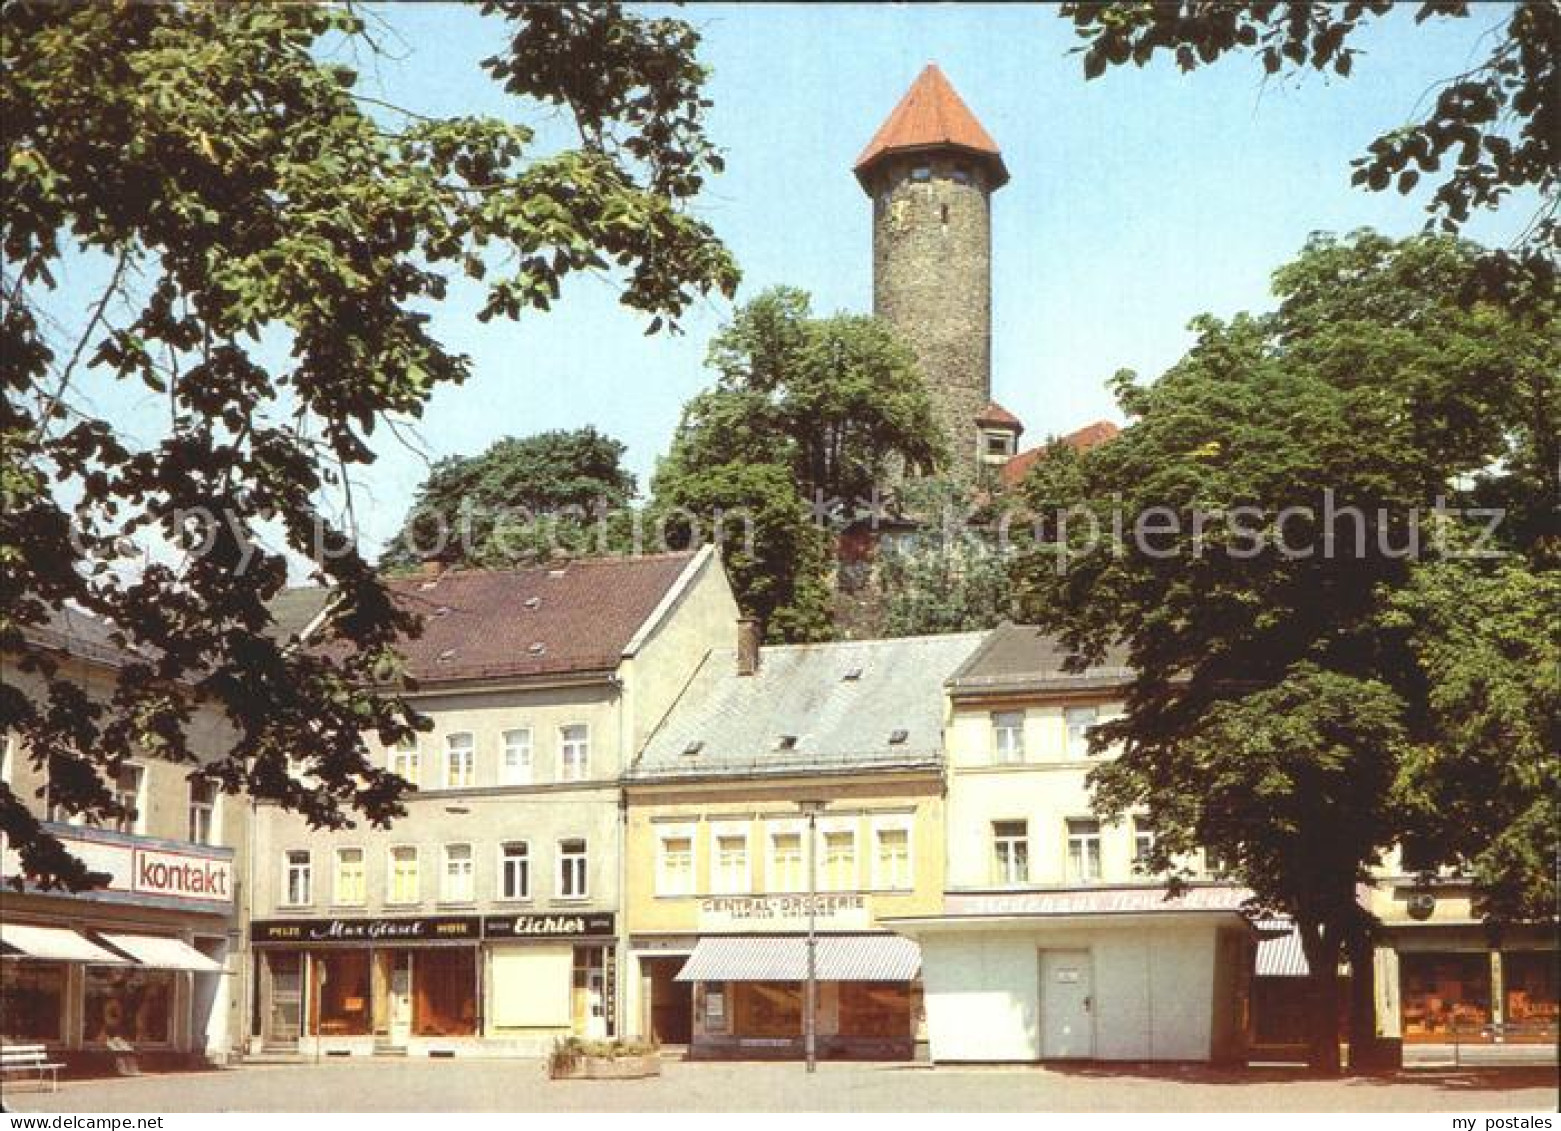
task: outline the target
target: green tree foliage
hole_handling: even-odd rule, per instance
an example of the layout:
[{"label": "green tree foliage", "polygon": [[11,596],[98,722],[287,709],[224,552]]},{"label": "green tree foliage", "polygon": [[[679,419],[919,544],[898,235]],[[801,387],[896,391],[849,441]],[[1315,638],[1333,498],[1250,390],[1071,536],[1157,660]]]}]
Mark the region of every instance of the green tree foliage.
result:
[{"label": "green tree foliage", "polygon": [[[1530,233],[1531,266],[1561,248],[1561,7],[1548,1],[1506,4],[1508,14],[1500,30],[1481,40],[1482,58],[1463,73],[1441,83],[1424,118],[1381,135],[1354,164],[1354,183],[1376,191],[1412,192],[1425,174],[1441,178],[1428,204],[1434,222],[1445,232],[1456,232],[1474,209],[1496,207],[1516,190],[1535,190],[1542,206]],[[1113,65],[1146,65],[1162,51],[1170,54],[1185,73],[1232,53],[1256,54],[1268,76],[1304,67],[1348,77],[1362,53],[1351,43],[1364,25],[1388,15],[1395,6],[1390,0],[1354,0],[1350,3],[1298,0],[1228,3],[1223,0],[1140,0],[1130,3],[1091,0],[1064,4],[1062,12],[1082,38],[1085,77],[1095,79]],[[1414,6],[1416,23],[1489,14],[1492,7],[1463,0],[1427,0]]]},{"label": "green tree foliage", "polygon": [[622,466],[625,445],[588,427],[569,431],[551,431],[522,438],[504,438],[475,457],[453,456],[436,463],[423,483],[398,533],[380,562],[383,568],[404,569],[430,559],[452,566],[506,568],[541,558],[627,550],[632,542],[634,479]]},{"label": "green tree foliage", "polygon": [[[744,611],[763,620],[770,640],[817,640],[829,636],[828,593],[829,537],[824,518],[845,517],[870,506],[897,468],[932,468],[944,450],[913,352],[882,321],[858,315],[813,318],[807,294],[793,288],[775,288],[748,302],[711,342],[709,364],[718,374],[716,386],[689,401],[669,453],[657,469],[652,489],[658,513],[677,508],[709,517],[709,507],[720,507],[729,522],[746,506],[756,509],[751,528],[760,536],[740,553],[756,565],[752,570],[735,567],[736,551],[727,556],[737,596]],[[789,483],[789,504],[777,492],[779,483]],[[757,493],[749,501],[740,492],[750,488]]]},{"label": "green tree foliage", "polygon": [[[354,71],[338,63],[344,41],[373,50],[359,14],[349,5],[8,3],[0,59],[0,109],[7,136],[0,335],[5,392],[0,647],[48,681],[47,701],[25,697],[8,681],[0,699],[0,724],[58,784],[54,801],[91,821],[118,815],[106,777],[132,753],[191,760],[184,727],[197,700],[221,710],[235,735],[230,749],[200,772],[226,789],[276,801],[324,827],[395,816],[405,783],[366,759],[363,731],[394,743],[420,722],[393,690],[400,671],[393,642],[417,626],[396,607],[337,519],[355,468],[372,460],[375,430],[419,414],[433,388],[464,378],[468,362],[433,339],[426,312],[458,272],[485,282],[484,318],[547,309],[570,274],[608,271],[627,305],[662,326],[700,295],[734,290],[736,267],[689,203],[717,162],[705,136],[697,37],[684,22],[631,15],[617,5],[485,4],[504,49],[485,65],[523,107],[538,104],[579,128],[578,145],[544,150],[524,123],[483,117],[431,118],[361,96]],[[146,659],[125,669],[109,703],[80,703],[46,657],[29,649],[27,629],[69,601],[111,621]],[[285,549],[303,556],[336,593],[319,652],[272,639],[267,603],[286,583]],[[0,827],[38,880],[81,885],[87,874],[0,784]],[[167,403],[163,435],[130,439],[98,407],[112,385],[150,389]],[[64,270],[105,284],[83,311],[64,312],[55,281]],[[172,562],[123,569],[122,536],[171,546]],[[311,785],[288,774],[290,756],[308,766]]]},{"label": "green tree foliage", "polygon": [[989,629],[1014,617],[1012,584],[1008,573],[1012,552],[1025,530],[1000,524],[995,507],[983,501],[970,487],[953,481],[933,479],[905,482],[898,493],[898,501],[906,514],[918,516],[920,528],[907,539],[885,541],[879,550],[878,583],[883,598],[883,632],[891,637]]},{"label": "green tree foliage", "polygon": [[[1510,818],[1531,813],[1541,775],[1524,745],[1554,739],[1553,730],[1527,730],[1508,713],[1519,703],[1543,706],[1554,689],[1526,661],[1544,656],[1529,624],[1548,581],[1525,591],[1523,609],[1468,633],[1438,636],[1431,614],[1454,615],[1453,582],[1485,592],[1470,608],[1501,600],[1479,573],[1425,574],[1447,561],[1466,571],[1489,518],[1460,512],[1493,486],[1531,497],[1525,514],[1553,513],[1555,485],[1528,475],[1519,457],[1537,444],[1536,425],[1554,434],[1561,352],[1553,320],[1465,299],[1467,279],[1478,270],[1479,249],[1439,236],[1396,242],[1364,232],[1343,241],[1320,236],[1274,277],[1280,305],[1273,315],[1195,320],[1196,346],[1154,384],[1118,375],[1118,398],[1132,425],[1114,441],[1082,455],[1051,452],[1025,484],[1032,506],[1058,518],[1018,569],[1024,611],[1089,659],[1121,640],[1136,673],[1123,717],[1097,728],[1101,743],[1124,742],[1123,755],[1093,772],[1097,805],[1108,818],[1144,806],[1160,835],[1152,865],[1177,879],[1188,851],[1200,846],[1229,861],[1265,905],[1295,916],[1314,975],[1314,1063],[1336,1065],[1331,976],[1343,947],[1355,963],[1367,961],[1370,924],[1356,906],[1355,889],[1400,841],[1441,831],[1439,863],[1471,863],[1485,887],[1543,893],[1552,881],[1532,864],[1553,858],[1554,835]],[[1502,700],[1457,683],[1486,649],[1510,648]],[[1486,548],[1542,562],[1551,532],[1503,525]],[[1425,811],[1443,789],[1468,801],[1460,840],[1426,822]],[[1510,631],[1528,632],[1526,646],[1498,645]],[[1472,736],[1508,735],[1494,750]],[[1504,898],[1493,910],[1522,910],[1523,901]],[[1552,405],[1548,419],[1535,420],[1534,403]],[[1477,802],[1475,785],[1498,792]]]}]

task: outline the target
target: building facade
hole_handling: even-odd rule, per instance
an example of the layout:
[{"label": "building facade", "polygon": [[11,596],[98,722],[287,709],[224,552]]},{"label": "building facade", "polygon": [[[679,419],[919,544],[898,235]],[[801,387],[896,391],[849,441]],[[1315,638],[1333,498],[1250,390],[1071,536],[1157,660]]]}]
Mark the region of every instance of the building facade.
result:
[{"label": "building facade", "polygon": [[819,938],[815,952],[819,1056],[907,1058],[924,1037],[917,947],[883,928],[885,918],[934,912],[941,902],[944,853],[943,681],[980,642],[979,634],[759,649],[756,642],[713,652],[625,777],[630,1033],[688,1047],[693,1057],[802,1057],[810,920]]},{"label": "building facade", "polygon": [[710,547],[696,553],[579,561],[552,568],[496,572],[462,571],[394,583],[399,597],[424,613],[425,634],[405,647],[419,685],[412,701],[434,726],[413,745],[373,752],[418,788],[391,828],[312,832],[295,816],[262,806],[256,837],[254,942],[257,992],[251,1030],[255,1045],[273,1050],[305,1048],[338,1054],[542,1054],[559,1035],[606,1037],[620,1032],[623,856],[619,779],[627,762],[713,646],[730,642],[737,613],[719,558]]},{"label": "building facade", "polygon": [[1091,749],[1090,729],[1121,712],[1121,692],[1129,674],[1117,658],[1080,674],[1063,672],[1064,656],[1049,639],[1030,628],[1008,625],[992,631],[979,651],[950,679],[946,894],[939,914],[891,920],[890,925],[921,944],[931,1055],[935,1061],[1136,1060],[1233,1060],[1243,1055],[1246,1008],[1255,937],[1240,911],[1247,891],[1218,881],[1199,883],[1180,899],[1166,900],[1163,883],[1135,872],[1134,859],[1150,843],[1154,831],[1138,820],[1108,825],[1092,814],[1086,778],[1091,767],[1113,753]]},{"label": "building facade", "polygon": [[[17,737],[5,735],[0,753],[0,781],[92,870],[108,875],[106,886],[77,894],[8,885],[22,871],[15,851],[0,851],[0,1041],[43,1044],[67,1063],[87,1062],[128,1048],[147,1062],[182,1063],[227,1057],[242,1016],[238,974],[242,967],[240,922],[245,814],[242,804],[189,777],[193,766],[146,755],[124,765],[110,787],[130,812],[111,827],[87,826],[50,805],[47,767],[36,765]],[[141,659],[112,641],[108,627],[78,611],[59,610],[48,625],[27,631],[27,646],[50,654],[59,665],[57,678],[72,681],[94,699],[107,702],[121,666]],[[225,748],[224,730],[216,713],[197,708],[189,732],[191,749],[213,753]],[[6,655],[6,681],[32,697],[46,695],[42,679]]]}]

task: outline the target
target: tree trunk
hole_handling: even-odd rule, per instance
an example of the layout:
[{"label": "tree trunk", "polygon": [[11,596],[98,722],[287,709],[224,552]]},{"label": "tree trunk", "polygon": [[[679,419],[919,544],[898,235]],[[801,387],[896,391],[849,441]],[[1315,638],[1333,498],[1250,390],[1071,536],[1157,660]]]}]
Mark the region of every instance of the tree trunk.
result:
[{"label": "tree trunk", "polygon": [[1307,1003],[1308,1065],[1315,1072],[1331,1075],[1339,1074],[1341,1066],[1338,1032],[1338,978],[1339,942],[1331,931],[1325,940],[1321,927],[1315,923],[1304,923],[1298,920],[1296,926],[1309,969]]},{"label": "tree trunk", "polygon": [[1381,1066],[1377,1058],[1377,1039],[1374,984],[1375,978],[1374,950],[1371,937],[1363,928],[1351,932],[1346,944],[1351,973],[1349,1011],[1349,1064],[1352,1072],[1373,1071]]}]

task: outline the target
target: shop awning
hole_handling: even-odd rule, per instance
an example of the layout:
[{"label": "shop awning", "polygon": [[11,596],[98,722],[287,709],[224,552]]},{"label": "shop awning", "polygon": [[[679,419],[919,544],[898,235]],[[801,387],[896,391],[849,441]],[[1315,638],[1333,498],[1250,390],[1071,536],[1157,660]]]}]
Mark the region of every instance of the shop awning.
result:
[{"label": "shop awning", "polygon": [[0,923],[0,941],[7,949],[17,951],[17,956],[34,959],[77,962],[106,965],[126,965],[126,960],[98,946],[75,931],[69,929],[9,923]]},{"label": "shop awning", "polygon": [[112,946],[130,955],[144,966],[162,969],[185,970],[206,973],[225,973],[222,965],[180,940],[174,938],[128,934],[114,934],[103,932],[102,937]]},{"label": "shop awning", "polygon": [[[675,980],[683,982],[724,981],[804,981],[807,976],[807,939],[800,936],[754,936],[713,937],[701,939]],[[919,944],[901,936],[883,934],[879,935],[820,935],[817,940],[816,975],[819,981],[901,982],[914,979],[921,968]]]},{"label": "shop awning", "polygon": [[1260,936],[1256,956],[1256,975],[1262,977],[1305,977],[1310,973],[1299,934],[1289,919],[1263,919],[1255,924]]}]

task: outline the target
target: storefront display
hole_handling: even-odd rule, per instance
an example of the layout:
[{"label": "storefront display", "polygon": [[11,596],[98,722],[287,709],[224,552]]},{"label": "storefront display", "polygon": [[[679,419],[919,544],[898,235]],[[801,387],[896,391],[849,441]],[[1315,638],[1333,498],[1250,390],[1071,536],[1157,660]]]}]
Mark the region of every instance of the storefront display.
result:
[{"label": "storefront display", "polygon": [[314,1027],[321,1035],[368,1035],[371,1031],[369,955],[361,950],[315,954],[316,971],[314,976],[318,990]]},{"label": "storefront display", "polygon": [[739,982],[732,984],[734,1032],[741,1037],[760,1038],[799,1037],[803,1031],[804,999],[804,984],[795,982]]},{"label": "storefront display", "polygon": [[138,1047],[171,1043],[175,979],[174,971],[126,967],[87,966],[85,970],[85,1043],[98,1046],[113,1041],[124,1041]]},{"label": "storefront display", "polygon": [[56,1042],[62,1039],[62,1019],[64,1014],[67,970],[63,963],[4,960],[0,962],[0,1038],[9,1043],[40,1042]]},{"label": "storefront display", "polygon": [[1558,954],[1554,951],[1505,952],[1502,956],[1504,991],[1504,1020],[1509,1028],[1509,1039],[1556,1040],[1556,1028],[1561,1011],[1558,1007],[1557,982]]},{"label": "storefront display", "polygon": [[476,950],[471,948],[425,949],[412,952],[413,1019],[412,1030],[414,1035],[428,1037],[467,1037],[477,1033]]},{"label": "storefront display", "polygon": [[1492,1023],[1491,967],[1489,954],[1485,952],[1447,953],[1411,953],[1399,955],[1401,987],[1403,1038],[1406,1042],[1439,1042],[1475,1039]]}]

